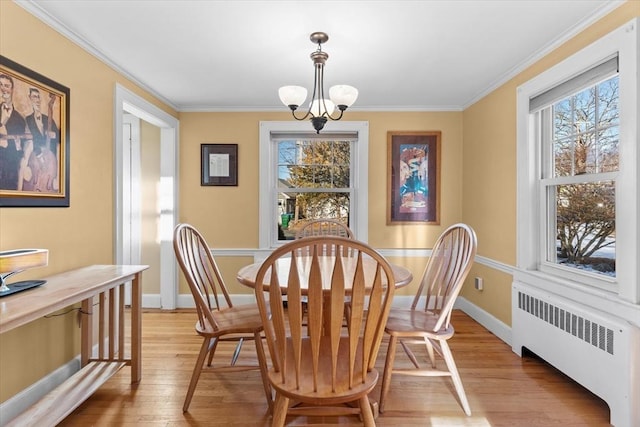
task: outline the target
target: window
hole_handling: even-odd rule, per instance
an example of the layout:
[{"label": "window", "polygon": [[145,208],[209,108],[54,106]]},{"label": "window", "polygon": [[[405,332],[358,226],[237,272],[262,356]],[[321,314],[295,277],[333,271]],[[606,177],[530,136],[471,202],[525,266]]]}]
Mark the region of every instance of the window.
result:
[{"label": "window", "polygon": [[368,127],[366,122],[329,122],[321,134],[316,134],[308,122],[261,122],[260,138],[260,249],[272,248],[294,238],[295,230],[306,221],[317,218],[333,218],[344,222],[352,229],[359,240],[367,240]]},{"label": "window", "polygon": [[324,218],[335,219],[349,226],[350,220],[352,184],[351,179],[351,161],[352,146],[355,142],[356,135],[310,135],[303,134],[299,135],[281,136],[272,135],[272,142],[276,144],[277,156],[277,191],[276,195],[279,217],[276,224],[278,235],[278,241],[293,240],[297,229],[309,220]]},{"label": "window", "polygon": [[543,267],[560,266],[563,271],[571,274],[577,272],[615,277],[616,265],[615,249],[616,237],[615,217],[616,209],[615,187],[619,165],[619,82],[616,56],[601,81],[591,84],[547,106],[533,116],[541,129],[539,144],[542,158],[540,185],[545,211],[541,226],[545,231],[546,239],[543,243]]},{"label": "window", "polygon": [[555,288],[590,287],[613,293],[632,303],[640,302],[639,267],[640,245],[638,241],[639,220],[638,169],[640,162],[638,147],[639,78],[637,72],[638,56],[637,23],[635,19],[526,83],[518,88],[517,100],[518,138],[518,225],[517,258],[520,274],[535,272],[543,274],[546,283],[555,283]]}]

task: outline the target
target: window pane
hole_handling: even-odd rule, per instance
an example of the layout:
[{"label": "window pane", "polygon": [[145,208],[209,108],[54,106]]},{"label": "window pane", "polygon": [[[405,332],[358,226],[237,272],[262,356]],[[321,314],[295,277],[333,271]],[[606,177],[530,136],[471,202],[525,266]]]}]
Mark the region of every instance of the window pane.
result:
[{"label": "window pane", "polygon": [[282,141],[278,143],[278,171],[279,187],[298,188],[350,188],[350,152],[351,146],[349,141],[296,140],[294,141]]},{"label": "window pane", "polygon": [[618,102],[618,84],[619,80],[616,76],[596,85],[581,91],[554,104],[553,109],[553,136],[554,176],[571,176],[607,172],[618,170],[618,133],[619,125]]},{"label": "window pane", "polygon": [[567,98],[554,105],[554,140],[570,137],[573,133],[572,126],[573,121],[571,103],[571,99]]},{"label": "window pane", "polygon": [[350,141],[334,141],[334,164],[344,165],[348,166],[350,163]]},{"label": "window pane", "polygon": [[573,172],[572,163],[573,165],[573,140],[570,138],[565,138],[557,141],[553,146],[555,172],[555,176],[570,176]]},{"label": "window pane", "polygon": [[598,168],[599,172],[608,172],[617,171],[619,168],[619,158],[618,154],[619,138],[619,126],[614,126],[602,131],[598,139]]},{"label": "window pane", "polygon": [[576,133],[587,132],[593,131],[595,124],[595,110],[596,112],[595,103],[596,105],[595,86],[577,93],[573,98],[574,106],[574,128]]},{"label": "window pane", "polygon": [[619,125],[619,108],[618,104],[619,98],[618,86],[619,80],[617,77],[604,81],[597,86],[598,94],[598,126],[602,128],[613,125]]},{"label": "window pane", "polygon": [[279,240],[291,240],[294,238],[297,228],[309,220],[321,218],[329,218],[341,220],[348,225],[350,222],[350,194],[346,192],[281,192],[278,196],[278,209],[280,213],[280,220],[278,225],[278,230]]},{"label": "window pane", "polygon": [[615,277],[616,268],[615,241],[615,186],[613,181],[556,186],[549,189],[552,195],[551,200],[555,200],[556,220],[557,233],[555,242],[550,243],[555,245],[555,258],[548,261],[574,268],[584,270]]},{"label": "window pane", "polygon": [[278,185],[277,183],[278,188],[292,188],[291,179],[291,168],[294,166],[284,165],[279,165],[278,168]]}]

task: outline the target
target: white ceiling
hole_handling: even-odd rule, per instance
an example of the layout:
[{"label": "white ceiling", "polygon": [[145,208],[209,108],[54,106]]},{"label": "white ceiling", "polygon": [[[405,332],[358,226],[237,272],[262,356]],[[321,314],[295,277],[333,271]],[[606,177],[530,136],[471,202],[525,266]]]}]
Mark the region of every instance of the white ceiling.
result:
[{"label": "white ceiling", "polygon": [[358,87],[360,94],[352,109],[363,111],[400,111],[461,110],[512,77],[528,65],[622,3],[616,0],[547,0],[305,1],[117,0],[15,0],[20,5],[81,45],[180,111],[281,111],[286,108],[280,103],[277,93],[279,86],[294,84],[313,88],[313,66],[308,56],[317,47],[309,41],[310,32],[321,31],[328,33],[330,39],[322,48],[330,55],[325,69],[325,87],[340,83]]}]

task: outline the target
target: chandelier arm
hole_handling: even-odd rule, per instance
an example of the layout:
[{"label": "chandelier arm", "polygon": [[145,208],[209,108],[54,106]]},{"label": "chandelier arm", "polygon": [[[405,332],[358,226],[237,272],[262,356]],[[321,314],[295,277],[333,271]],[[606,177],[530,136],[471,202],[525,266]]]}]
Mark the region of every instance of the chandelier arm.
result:
[{"label": "chandelier arm", "polygon": [[[346,106],[345,108],[340,108],[340,112],[339,116],[334,118],[329,114],[326,115],[330,120],[335,121],[339,121],[343,116],[345,109],[346,111]],[[344,106],[339,106],[342,107]]]},{"label": "chandelier arm", "polygon": [[292,115],[296,120],[301,121],[306,119],[311,115],[310,110],[305,113],[304,116],[300,117],[296,116],[296,109],[291,108]]}]

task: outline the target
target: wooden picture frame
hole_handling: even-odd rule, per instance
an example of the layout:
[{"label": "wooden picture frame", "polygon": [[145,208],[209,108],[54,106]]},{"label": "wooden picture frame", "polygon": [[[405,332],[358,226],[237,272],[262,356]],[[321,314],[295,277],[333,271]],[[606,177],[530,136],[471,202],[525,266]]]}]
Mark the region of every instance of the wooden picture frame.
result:
[{"label": "wooden picture frame", "polygon": [[238,186],[238,144],[201,144],[201,186]]},{"label": "wooden picture frame", "polygon": [[389,131],[387,135],[388,153],[387,224],[398,224],[417,223],[438,225],[440,221],[440,153],[441,131],[403,131],[399,132]]},{"label": "wooden picture frame", "polygon": [[0,207],[68,207],[70,203],[70,126],[69,122],[70,110],[70,89],[3,56],[0,56],[0,89],[3,95],[0,99]]}]

